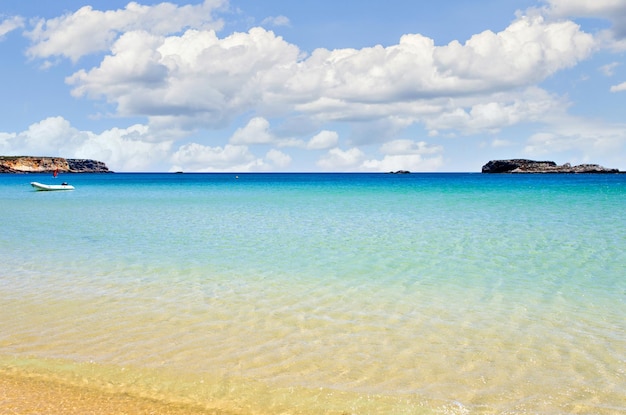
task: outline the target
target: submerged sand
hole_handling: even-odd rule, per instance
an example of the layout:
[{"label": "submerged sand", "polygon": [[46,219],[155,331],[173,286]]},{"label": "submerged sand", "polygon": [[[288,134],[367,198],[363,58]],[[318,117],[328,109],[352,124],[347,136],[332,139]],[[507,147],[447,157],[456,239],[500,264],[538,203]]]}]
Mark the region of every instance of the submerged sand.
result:
[{"label": "submerged sand", "polygon": [[120,394],[109,394],[105,392],[34,378],[0,374],[0,414],[22,414],[111,415],[157,415],[234,415],[218,410],[214,410],[182,405],[176,405],[144,398]]}]

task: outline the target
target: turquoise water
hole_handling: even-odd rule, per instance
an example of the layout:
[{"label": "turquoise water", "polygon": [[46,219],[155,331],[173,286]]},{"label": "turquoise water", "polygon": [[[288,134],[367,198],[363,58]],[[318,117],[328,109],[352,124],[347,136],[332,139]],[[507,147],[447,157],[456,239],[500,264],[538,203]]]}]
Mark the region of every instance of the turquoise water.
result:
[{"label": "turquoise water", "polygon": [[77,190],[69,192],[34,192],[28,182],[53,182],[50,175],[0,175],[2,231],[0,238],[0,370],[54,378],[69,383],[174,402],[184,402],[239,414],[499,414],[626,413],[626,175],[332,174],[117,174],[64,176]]}]

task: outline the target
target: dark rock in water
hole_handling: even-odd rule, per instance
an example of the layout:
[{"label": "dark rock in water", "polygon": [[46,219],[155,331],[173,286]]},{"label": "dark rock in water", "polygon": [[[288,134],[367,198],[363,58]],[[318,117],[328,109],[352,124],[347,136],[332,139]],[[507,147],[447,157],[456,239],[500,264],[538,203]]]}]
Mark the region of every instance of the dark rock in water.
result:
[{"label": "dark rock in water", "polygon": [[103,162],[89,159],[67,159],[68,167],[69,165],[70,172],[80,173],[83,172],[87,173],[100,172],[110,172],[107,166]]},{"label": "dark rock in water", "polygon": [[394,171],[388,172],[391,174],[410,174],[410,171],[406,170],[397,170],[399,171]]},{"label": "dark rock in water", "polygon": [[545,170],[554,168],[557,166],[555,162],[549,161],[534,161],[522,159],[512,159],[508,160],[494,160],[490,161],[482,167],[482,173],[510,173],[515,171],[518,172],[531,170],[535,171],[539,169]]},{"label": "dark rock in water", "polygon": [[509,159],[507,160],[494,160],[490,161],[482,167],[482,173],[620,173],[619,169],[606,168],[595,164],[584,164],[572,166],[568,163],[562,165],[558,165],[552,161],[536,161],[524,159]]},{"label": "dark rock in water", "polygon": [[104,163],[99,161],[87,159],[67,159],[59,157],[12,156],[0,156],[0,173],[51,173],[55,171],[59,173],[112,173]]}]

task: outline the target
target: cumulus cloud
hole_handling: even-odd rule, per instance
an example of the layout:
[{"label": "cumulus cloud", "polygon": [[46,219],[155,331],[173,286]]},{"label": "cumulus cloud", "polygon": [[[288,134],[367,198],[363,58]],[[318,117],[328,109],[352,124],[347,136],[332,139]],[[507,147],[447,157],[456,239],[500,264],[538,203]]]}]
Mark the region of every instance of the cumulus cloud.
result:
[{"label": "cumulus cloud", "polygon": [[194,125],[199,124],[210,128],[223,125],[244,112],[261,108],[261,93],[266,87],[271,92],[273,83],[280,83],[279,74],[282,68],[293,64],[297,59],[298,49],[272,33],[256,27],[247,33],[236,33],[220,40],[214,31],[187,30],[182,36],[161,37],[142,32],[130,32],[119,38],[112,47],[113,54],[105,57],[100,66],[87,71],[82,70],[67,78],[68,83],[75,86],[72,92],[77,97],[103,97],[108,101],[117,105],[117,112],[123,116],[143,115],[156,118],[167,113],[175,123],[177,118]]},{"label": "cumulus cloud", "polygon": [[95,10],[90,6],[86,6],[73,13],[69,13],[60,17],[46,20],[41,18],[27,35],[33,43],[27,52],[30,57],[47,58],[53,56],[63,56],[75,62],[85,55],[108,50],[121,33],[136,31],[143,31],[155,35],[165,35],[179,32],[186,28],[220,29],[223,25],[223,21],[214,19],[213,13],[227,4],[227,0],[205,0],[202,4],[181,6],[166,2],[151,6],[144,6],[132,1],[123,9],[103,11]]},{"label": "cumulus cloud", "polygon": [[306,148],[312,150],[328,149],[337,145],[339,140],[339,136],[337,132],[328,130],[324,130],[311,138],[306,145]]},{"label": "cumulus cloud", "polygon": [[608,42],[610,46],[616,49],[622,50],[626,50],[626,2],[619,0],[545,0],[548,4],[550,14],[562,18],[600,18],[608,20],[612,23],[611,29],[600,34],[598,37]]},{"label": "cumulus cloud", "polygon": [[247,146],[228,144],[224,146],[206,146],[196,143],[192,143],[181,146],[173,155],[172,160],[173,166],[171,171],[186,170],[201,172],[230,171],[247,171],[254,170],[254,166],[262,165],[262,161],[256,159],[254,155],[250,152]]},{"label": "cumulus cloud", "polygon": [[428,172],[426,171],[435,171],[443,165],[443,156],[438,156],[429,158],[425,158],[419,154],[407,154],[403,155],[387,155],[381,160],[376,160],[374,159],[365,161],[362,166],[363,170],[382,172],[403,170]]},{"label": "cumulus cloud", "polygon": [[596,16],[609,17],[613,15],[623,15],[626,11],[626,4],[621,0],[547,0],[552,12],[557,15],[564,17],[573,16]]},{"label": "cumulus cloud", "polygon": [[29,126],[27,130],[16,133],[0,133],[0,145],[8,152],[15,155],[29,154],[47,156],[60,156],[70,158],[91,158],[105,161],[110,169],[125,171],[139,171],[154,168],[159,162],[167,159],[171,145],[171,141],[161,140],[155,140],[147,125],[135,125],[124,129],[114,128],[98,134],[88,131],[81,131],[71,126],[70,122],[61,117],[50,117]]},{"label": "cumulus cloud", "polygon": [[444,46],[435,46],[433,39],[416,34],[403,36],[398,45],[386,47],[379,46],[361,49],[317,50],[307,59],[301,62],[297,69],[285,83],[285,97],[301,97],[296,108],[304,112],[326,113],[328,118],[348,120],[375,116],[382,117],[399,111],[408,113],[411,105],[419,102],[423,104],[437,98],[475,96],[527,86],[542,80],[559,70],[570,67],[589,56],[593,50],[594,40],[592,36],[583,32],[572,22],[546,22],[540,15],[520,17],[501,33],[486,31],[473,37],[463,44],[457,41]]},{"label": "cumulus cloud", "polygon": [[382,159],[371,159],[365,160],[362,164],[362,169],[372,171],[395,171],[399,170],[418,171],[434,171],[443,165],[443,159],[442,154],[444,150],[442,146],[430,145],[423,141],[416,141],[408,139],[398,139],[383,144],[380,148],[380,152],[384,155]]},{"label": "cumulus cloud", "polygon": [[610,91],[613,92],[619,92],[626,91],[626,82],[624,82],[617,85],[611,86]]},{"label": "cumulus cloud", "polygon": [[445,47],[437,48],[435,54],[439,66],[451,72],[455,77],[446,77],[450,80],[458,79],[458,85],[466,91],[472,88],[490,89],[493,85],[512,86],[526,85],[539,81],[561,69],[570,67],[591,54],[594,46],[594,41],[592,36],[581,31],[579,26],[569,21],[547,22],[539,15],[520,17],[502,32],[498,33],[487,31],[471,37],[464,45],[455,40]]},{"label": "cumulus cloud", "polygon": [[334,148],[330,150],[317,161],[318,166],[324,169],[324,170],[333,171],[358,170],[362,161],[365,159],[365,154],[358,148],[355,147],[348,150],[342,150],[339,148]]},{"label": "cumulus cloud", "polygon": [[540,88],[534,87],[529,87],[522,90],[506,93],[500,93],[474,98],[470,100],[465,99],[449,103],[438,112],[432,116],[425,117],[424,123],[431,132],[442,130],[454,130],[461,131],[465,134],[469,134],[487,131],[496,132],[503,128],[523,122],[535,122],[545,120],[561,114],[569,105],[567,101]]},{"label": "cumulus cloud", "polygon": [[[298,147],[302,150],[328,150],[317,162],[324,170],[429,170],[441,165],[443,149],[420,142],[391,139],[413,124],[422,124],[432,136],[446,130],[451,135],[491,133],[526,122],[549,122],[565,112],[569,102],[534,86],[545,79],[588,58],[598,47],[597,39],[563,17],[575,15],[594,15],[612,19],[617,34],[624,2],[609,1],[547,0],[550,10],[521,14],[501,32],[483,31],[464,42],[453,41],[446,45],[436,45],[434,40],[419,34],[405,34],[396,45],[334,50],[318,49],[308,55],[270,30],[258,27],[224,36],[217,35],[224,22],[213,16],[228,0],[206,0],[199,5],[177,6],[166,2],[149,7],[130,2],[123,10],[99,11],[88,6],[55,19],[41,20],[27,33],[32,42],[27,55],[40,59],[64,57],[75,62],[87,54],[105,53],[94,67],[80,69],[66,79],[76,98],[101,100],[113,106],[116,117],[145,117],[148,124],[131,130],[113,130],[87,138],[86,131],[76,136],[72,149],[90,143],[89,151],[120,151],[112,143],[127,143],[131,153],[142,146],[164,158],[176,139],[196,130],[226,128],[234,119],[249,118],[248,123],[235,131],[225,146],[189,143],[178,148],[168,160],[174,169],[204,171],[231,170],[244,171],[284,168],[292,162],[290,155],[270,147]],[[278,135],[272,129],[269,120],[306,125],[296,138],[285,129]],[[337,132],[325,129],[331,123],[343,123],[352,134],[348,143],[342,143]],[[382,143],[379,159],[363,152],[364,145]],[[281,16],[263,21],[266,26],[290,24]],[[250,152],[261,147],[266,153],[261,158]],[[15,142],[14,138],[0,136],[0,143]],[[130,160],[118,157],[120,165],[127,166]],[[610,89],[615,92],[623,90],[622,83]],[[306,142],[312,131],[320,131]]]},{"label": "cumulus cloud", "polygon": [[247,145],[226,144],[225,146],[208,146],[197,143],[190,143],[182,146],[172,155],[171,160],[172,164],[171,171],[218,172],[224,171],[237,172],[270,171],[276,169],[283,169],[289,166],[292,161],[291,157],[287,154],[275,149],[270,149],[265,155],[264,159],[256,156],[252,153]]},{"label": "cumulus cloud", "polygon": [[275,149],[272,149],[266,153],[265,159],[274,166],[281,168],[285,168],[289,166],[292,162],[292,158],[287,154]]},{"label": "cumulus cloud", "polygon": [[594,46],[593,38],[571,22],[547,22],[540,16],[521,16],[501,33],[487,31],[474,36],[464,44],[456,41],[444,46],[435,46],[434,41],[421,35],[404,35],[397,45],[359,49],[317,50],[307,57],[303,57],[297,46],[290,44],[272,32],[258,27],[220,39],[213,30],[187,30],[181,35],[167,36],[141,31],[131,31],[118,38],[111,46],[111,54],[106,56],[98,67],[79,71],[67,79],[77,97],[102,98],[116,106],[119,115],[158,117],[167,114],[172,121],[207,128],[222,126],[247,111],[278,116],[306,116],[318,122],[340,121],[353,123],[375,120],[400,120],[403,126],[423,121],[446,104],[473,97],[474,103],[468,106],[444,109],[447,118],[437,128],[454,128],[465,123],[460,121],[461,111],[474,111],[468,118],[475,120],[474,128],[489,130],[521,121],[510,115],[502,102],[487,104],[480,102],[484,96],[527,87],[589,56]]},{"label": "cumulus cloud", "polygon": [[20,28],[24,27],[24,19],[19,16],[14,16],[0,21],[0,42],[4,37],[5,35],[14,30]]},{"label": "cumulus cloud", "polygon": [[416,155],[435,154],[443,152],[443,147],[439,146],[433,146],[423,141],[415,142],[417,141],[406,139],[398,139],[383,144],[380,148],[380,152],[387,155],[402,155],[407,154]]},{"label": "cumulus cloud", "polygon": [[236,130],[230,140],[231,144],[266,144],[271,143],[274,139],[270,132],[270,123],[265,118],[259,117],[255,117],[249,121],[247,125]]},{"label": "cumulus cloud", "polygon": [[0,132],[0,151],[3,154],[22,154],[15,150],[14,140],[17,134],[13,133]]},{"label": "cumulus cloud", "polygon": [[230,138],[229,141],[231,144],[246,145],[274,145],[280,147],[305,147],[304,141],[299,139],[279,137],[274,134],[268,120],[262,117],[253,117],[245,126],[237,129]]},{"label": "cumulus cloud", "polygon": [[557,123],[552,124],[532,135],[527,141],[524,151],[529,157],[541,157],[549,154],[553,156],[566,155],[572,155],[578,160],[569,160],[577,163],[588,162],[598,163],[609,167],[623,164],[621,149],[626,148],[626,126],[622,124],[604,124],[595,120],[591,120],[564,115],[564,118]]}]

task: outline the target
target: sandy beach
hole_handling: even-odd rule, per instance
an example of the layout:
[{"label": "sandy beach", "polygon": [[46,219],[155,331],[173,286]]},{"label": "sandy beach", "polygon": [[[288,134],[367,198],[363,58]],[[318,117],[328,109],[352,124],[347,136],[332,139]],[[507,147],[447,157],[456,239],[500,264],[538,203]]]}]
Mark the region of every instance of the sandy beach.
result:
[{"label": "sandy beach", "polygon": [[156,415],[230,415],[226,412],[182,405],[175,405],[148,399],[120,394],[109,394],[105,392],[34,378],[2,374],[0,378],[0,414],[21,414],[111,415]]}]

